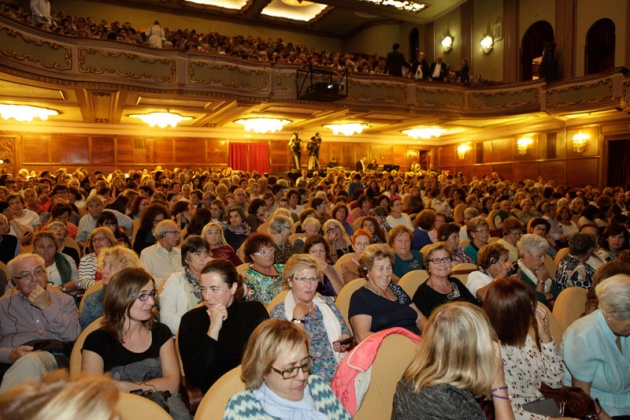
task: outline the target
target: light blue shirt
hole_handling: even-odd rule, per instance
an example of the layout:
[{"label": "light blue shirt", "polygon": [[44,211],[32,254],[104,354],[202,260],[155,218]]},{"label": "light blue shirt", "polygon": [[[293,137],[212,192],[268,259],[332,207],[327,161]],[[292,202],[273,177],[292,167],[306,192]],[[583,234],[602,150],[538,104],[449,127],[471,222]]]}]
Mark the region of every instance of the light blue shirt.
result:
[{"label": "light blue shirt", "polygon": [[597,398],[608,415],[613,416],[626,415],[630,414],[630,337],[620,337],[623,354],[617,349],[616,341],[617,337],[608,326],[601,311],[598,310],[589,315],[579,319],[569,326],[564,334],[561,349],[565,364],[565,384],[570,386],[572,377],[584,382],[592,383],[590,394],[592,398]]}]

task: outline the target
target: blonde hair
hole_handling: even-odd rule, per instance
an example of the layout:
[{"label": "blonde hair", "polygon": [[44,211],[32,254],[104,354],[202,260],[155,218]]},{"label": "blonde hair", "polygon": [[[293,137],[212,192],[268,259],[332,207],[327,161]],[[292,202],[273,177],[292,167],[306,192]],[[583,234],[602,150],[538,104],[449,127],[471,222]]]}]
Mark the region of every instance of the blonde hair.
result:
[{"label": "blonde hair", "polygon": [[[202,230],[201,236],[207,243],[207,241],[206,237],[210,228],[215,227],[219,230],[220,235],[219,246],[223,246],[227,244],[227,242],[225,239],[223,231],[221,225],[215,222],[210,222],[204,226]],[[209,243],[208,246],[209,248]]]},{"label": "blonde hair", "polygon": [[283,276],[285,279],[285,287],[288,287],[288,281],[293,279],[296,274],[305,269],[315,269],[317,278],[321,282],[323,279],[323,273],[317,260],[309,254],[294,254],[286,261],[283,271]]},{"label": "blonde hair", "polygon": [[439,306],[430,316],[427,328],[424,332],[415,357],[404,373],[403,380],[412,384],[414,393],[418,393],[420,389],[442,384],[448,384],[460,389],[469,391],[476,396],[483,394],[489,396],[491,384],[497,373],[493,340],[496,341],[496,336],[485,313],[479,308],[467,302],[454,302]]},{"label": "blonde hair", "polygon": [[28,383],[17,386],[0,395],[0,418],[28,420],[71,419],[88,418],[92,420],[110,420],[116,413],[116,407],[119,397],[119,392],[113,381],[105,376],[82,376],[68,377],[68,372],[64,370],[52,371],[44,376],[42,383],[36,384]]},{"label": "blonde hair", "polygon": [[140,260],[135,252],[121,245],[118,245],[104,249],[97,258],[97,270],[101,272],[104,267],[105,259],[109,257],[111,259],[116,271],[118,271],[128,267],[141,267]]},{"label": "blonde hair", "polygon": [[297,354],[301,349],[302,345],[306,346],[308,352],[310,352],[308,337],[305,332],[293,323],[289,321],[277,319],[268,319],[258,325],[250,337],[242,359],[241,372],[241,379],[248,390],[258,389],[262,385],[264,378],[271,370],[271,366],[281,354],[291,351]]}]

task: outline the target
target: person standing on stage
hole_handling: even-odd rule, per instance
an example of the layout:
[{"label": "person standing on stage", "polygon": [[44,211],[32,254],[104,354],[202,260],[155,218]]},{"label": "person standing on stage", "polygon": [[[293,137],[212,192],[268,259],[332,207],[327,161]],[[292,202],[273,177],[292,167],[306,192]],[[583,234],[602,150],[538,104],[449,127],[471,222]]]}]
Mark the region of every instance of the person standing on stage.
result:
[{"label": "person standing on stage", "polygon": [[320,168],[319,159],[319,153],[322,140],[319,133],[316,133],[310,140],[308,144],[309,157],[308,164],[308,171],[316,168],[318,169]]},{"label": "person standing on stage", "polygon": [[289,142],[289,149],[290,149],[295,169],[299,171],[301,167],[300,161],[301,157],[301,140],[298,135],[298,133],[293,133],[291,138]]}]

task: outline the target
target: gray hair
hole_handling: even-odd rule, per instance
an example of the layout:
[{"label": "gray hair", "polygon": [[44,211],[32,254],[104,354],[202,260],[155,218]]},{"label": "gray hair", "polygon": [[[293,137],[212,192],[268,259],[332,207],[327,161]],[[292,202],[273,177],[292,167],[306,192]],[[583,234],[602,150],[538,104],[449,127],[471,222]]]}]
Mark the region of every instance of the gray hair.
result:
[{"label": "gray hair", "polygon": [[317,219],[313,217],[308,217],[302,222],[301,227],[302,225],[302,230],[305,231],[308,226],[312,225],[316,225],[318,232],[321,228],[321,222]]},{"label": "gray hair", "polygon": [[617,320],[624,321],[630,319],[630,276],[623,274],[617,274],[606,279],[598,284],[595,289],[597,297],[599,301],[600,308],[604,310]]},{"label": "gray hair", "polygon": [[155,238],[159,240],[160,239],[160,235],[170,230],[174,227],[177,229],[177,224],[173,221],[169,219],[164,220],[160,221],[154,229],[153,234]]},{"label": "gray hair", "polygon": [[521,238],[518,244],[519,253],[521,256],[526,252],[531,255],[540,249],[548,250],[549,245],[546,239],[538,235],[534,234],[524,234]]},{"label": "gray hair", "polygon": [[478,210],[476,208],[472,207],[469,207],[464,210],[464,215],[473,218],[478,216],[479,214]]},{"label": "gray hair", "polygon": [[270,222],[270,233],[281,233],[284,228],[291,228],[292,223],[292,219],[284,215],[280,214],[275,214],[272,218]]},{"label": "gray hair", "polygon": [[7,267],[9,274],[12,278],[17,277],[19,274],[17,266],[24,260],[28,258],[34,258],[37,260],[39,267],[45,268],[45,261],[40,255],[32,253],[22,253],[12,259],[8,262]]}]

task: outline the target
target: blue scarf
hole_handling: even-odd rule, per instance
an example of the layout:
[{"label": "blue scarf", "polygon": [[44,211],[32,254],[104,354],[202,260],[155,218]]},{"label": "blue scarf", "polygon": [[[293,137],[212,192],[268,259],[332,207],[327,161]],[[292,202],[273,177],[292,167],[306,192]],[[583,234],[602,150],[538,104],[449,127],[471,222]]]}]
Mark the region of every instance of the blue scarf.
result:
[{"label": "blue scarf", "polygon": [[261,387],[252,391],[253,395],[261,404],[265,412],[270,415],[280,419],[303,420],[327,420],[327,416],[316,409],[315,402],[310,392],[310,387],[308,383],[304,390],[304,397],[299,401],[291,401],[281,397],[276,394],[263,382]]}]

